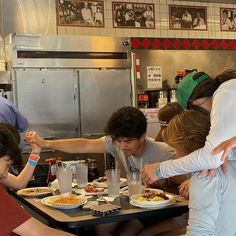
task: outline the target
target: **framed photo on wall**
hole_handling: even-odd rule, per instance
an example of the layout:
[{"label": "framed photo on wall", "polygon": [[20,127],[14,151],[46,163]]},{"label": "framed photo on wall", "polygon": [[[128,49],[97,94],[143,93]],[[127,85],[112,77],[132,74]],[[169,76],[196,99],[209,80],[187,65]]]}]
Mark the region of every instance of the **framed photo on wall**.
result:
[{"label": "framed photo on wall", "polygon": [[68,26],[89,27],[104,27],[104,5],[103,1],[93,1],[73,0],[56,0],[57,6],[57,25],[60,26]]},{"label": "framed photo on wall", "polygon": [[112,2],[113,27],[116,28],[134,28],[141,29],[139,28],[150,29],[154,29],[155,27],[155,19],[154,4],[145,3],[125,2]]},{"label": "framed photo on wall", "polygon": [[220,8],[220,19],[221,31],[236,31],[236,8]]},{"label": "framed photo on wall", "polygon": [[191,6],[173,5],[169,5],[169,29],[174,30],[207,30],[207,9],[206,7],[198,6]]}]

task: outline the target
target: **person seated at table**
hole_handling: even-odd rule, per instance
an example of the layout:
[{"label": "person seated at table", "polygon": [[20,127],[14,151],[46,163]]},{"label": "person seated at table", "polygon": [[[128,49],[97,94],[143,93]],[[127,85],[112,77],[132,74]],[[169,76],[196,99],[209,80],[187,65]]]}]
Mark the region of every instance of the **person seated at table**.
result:
[{"label": "person seated at table", "polygon": [[162,132],[164,128],[166,128],[171,119],[176,115],[182,113],[184,110],[179,103],[175,102],[170,102],[172,103],[168,103],[164,106],[158,111],[158,118],[160,125],[160,129],[154,141],[163,142],[162,136]]},{"label": "person seated at table", "polygon": [[68,233],[51,228],[37,220],[30,215],[19,205],[14,200],[7,192],[4,186],[5,182],[8,177],[8,171],[11,164],[14,164],[18,161],[20,150],[16,141],[16,140],[8,128],[4,125],[0,124],[0,206],[1,212],[0,210],[1,228],[1,235],[10,235],[31,236],[35,236],[48,235],[46,236],[73,235]]},{"label": "person seated at table", "polygon": [[[32,151],[29,157],[28,161],[23,169],[22,168],[22,163],[23,163],[21,154],[21,150],[22,149],[18,148],[18,152],[15,153],[16,157],[14,158],[16,159],[15,164],[18,169],[22,169],[22,171],[16,176],[10,172],[7,176],[7,177],[2,180],[2,184],[3,184],[7,187],[17,190],[21,189],[27,186],[28,183],[32,177],[34,171],[38,161],[40,158],[40,154],[41,148],[34,144],[32,144]],[[20,140],[20,135],[17,129],[13,126],[9,124],[6,124],[0,123],[1,126],[3,126],[7,129],[8,129],[12,136],[16,141],[16,142],[19,146]]]},{"label": "person seated at table", "polygon": [[116,158],[120,159],[127,173],[137,172],[143,168],[147,164],[148,164],[176,158],[174,150],[164,143],[160,142],[155,142],[152,138],[146,137],[147,121],[145,116],[139,109],[132,107],[122,107],[112,114],[107,123],[105,130],[106,136],[100,138],[94,139],[76,138],[72,139],[50,140],[46,140],[39,136],[36,132],[30,131],[26,133],[26,140],[28,143],[35,144],[42,148],[52,149],[70,153],[110,153]]},{"label": "person seated at table", "polygon": [[[236,227],[234,223],[234,216],[236,209],[235,203],[236,193],[235,189],[236,175],[236,161],[229,161],[227,174],[225,175],[221,167],[215,170],[215,175],[211,178],[206,174],[199,177],[199,172],[195,172],[190,180],[189,199],[189,217],[187,231],[187,235],[236,235]],[[163,139],[172,147],[176,149],[176,154],[180,157],[199,149],[205,145],[206,138],[210,129],[210,119],[208,114],[195,110],[188,110],[177,116],[171,120],[167,128],[163,132]]]}]

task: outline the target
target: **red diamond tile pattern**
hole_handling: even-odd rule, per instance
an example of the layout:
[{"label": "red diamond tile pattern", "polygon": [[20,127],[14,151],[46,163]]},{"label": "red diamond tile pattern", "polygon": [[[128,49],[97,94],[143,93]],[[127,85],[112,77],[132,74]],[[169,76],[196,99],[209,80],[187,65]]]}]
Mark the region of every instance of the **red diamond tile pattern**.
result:
[{"label": "red diamond tile pattern", "polygon": [[173,38],[131,38],[131,45],[132,49],[146,49],[144,50],[152,49],[173,50],[236,50],[236,40],[214,39],[191,39],[177,38],[179,39]]}]

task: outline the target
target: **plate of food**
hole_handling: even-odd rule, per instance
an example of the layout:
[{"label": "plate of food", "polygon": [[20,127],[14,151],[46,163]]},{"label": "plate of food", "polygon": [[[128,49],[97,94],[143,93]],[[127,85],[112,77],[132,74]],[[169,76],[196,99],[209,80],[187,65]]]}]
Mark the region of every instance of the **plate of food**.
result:
[{"label": "plate of food", "polygon": [[91,196],[96,195],[107,194],[107,189],[98,187],[94,187],[96,186],[89,184],[83,189],[77,189],[75,190],[77,194],[78,193],[82,195]]},{"label": "plate of food", "polygon": [[[148,188],[144,188],[142,192],[142,194],[154,192],[154,193],[157,192],[164,192],[160,189]],[[122,191],[122,194],[126,196],[130,196],[129,195],[128,189],[124,189],[126,190]]]},{"label": "plate of food", "polygon": [[17,194],[25,197],[41,197],[49,195],[53,192],[53,189],[52,189],[48,187],[32,187],[30,188],[25,188],[17,191]]},{"label": "plate of food", "polygon": [[72,209],[77,208],[87,203],[87,200],[85,196],[80,196],[73,194],[63,194],[61,195],[45,197],[41,201],[44,205],[59,209]]},{"label": "plate of food", "polygon": [[[103,188],[107,188],[107,178],[105,175],[104,177],[100,177],[97,179],[96,179],[92,182],[94,186],[95,185],[97,187]],[[127,185],[127,179],[123,178],[120,178],[120,187],[123,187]]]},{"label": "plate of food", "polygon": [[130,204],[136,207],[147,209],[159,209],[164,208],[168,206],[173,205],[175,202],[174,198],[173,201],[172,199],[169,203],[165,204],[162,204],[154,206],[153,206],[138,204],[133,200],[130,201]]},{"label": "plate of food", "polygon": [[174,199],[173,195],[167,194],[162,191],[151,191],[141,194],[135,195],[131,197],[132,204],[135,204],[140,206],[141,207],[154,207],[161,206],[159,205],[165,206],[171,203],[172,205],[174,200]]}]

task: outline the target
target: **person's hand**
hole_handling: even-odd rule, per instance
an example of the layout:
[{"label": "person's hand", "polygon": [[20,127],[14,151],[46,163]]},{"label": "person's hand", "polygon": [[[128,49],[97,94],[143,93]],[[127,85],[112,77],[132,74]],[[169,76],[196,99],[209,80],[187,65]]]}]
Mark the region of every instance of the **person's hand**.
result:
[{"label": "person's hand", "polygon": [[42,137],[37,134],[37,132],[33,131],[28,131],[30,132],[26,132],[25,138],[27,143],[33,145],[31,144],[35,144],[40,148],[42,148],[46,146],[47,145],[47,141],[42,138]]},{"label": "person's hand", "polygon": [[37,145],[32,143],[31,142],[32,152],[32,153],[40,155],[41,149],[42,148]]},{"label": "person's hand", "polygon": [[199,176],[205,176],[207,173],[207,176],[212,177],[216,176],[215,175],[216,170],[214,169],[211,169],[207,170],[201,170],[199,174]]},{"label": "person's hand", "polygon": [[223,154],[221,158],[222,161],[225,161],[227,158],[232,149],[236,147],[236,136],[223,142],[213,149],[211,153],[212,154],[214,155],[219,153],[223,151]]},{"label": "person's hand", "polygon": [[179,188],[179,194],[186,199],[189,199],[189,190],[190,180],[187,180],[185,181],[179,185],[178,190]]},{"label": "person's hand", "polygon": [[151,164],[144,167],[141,172],[142,178],[145,184],[147,185],[151,185],[158,180],[158,178],[156,172],[157,168],[159,167],[159,163],[153,163],[155,164]]}]

